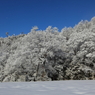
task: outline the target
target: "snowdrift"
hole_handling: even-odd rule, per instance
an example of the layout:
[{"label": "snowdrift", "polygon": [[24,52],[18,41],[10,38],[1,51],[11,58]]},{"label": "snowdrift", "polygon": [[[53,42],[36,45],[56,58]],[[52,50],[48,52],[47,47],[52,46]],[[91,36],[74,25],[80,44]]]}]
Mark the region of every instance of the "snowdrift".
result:
[{"label": "snowdrift", "polygon": [[93,80],[86,80],[82,81],[84,80],[80,81],[82,80],[78,81],[72,80],[73,81],[69,80],[71,81],[50,81],[46,82],[48,81],[42,82],[12,82],[4,83],[0,83],[0,94],[3,95],[95,95],[95,81]]}]

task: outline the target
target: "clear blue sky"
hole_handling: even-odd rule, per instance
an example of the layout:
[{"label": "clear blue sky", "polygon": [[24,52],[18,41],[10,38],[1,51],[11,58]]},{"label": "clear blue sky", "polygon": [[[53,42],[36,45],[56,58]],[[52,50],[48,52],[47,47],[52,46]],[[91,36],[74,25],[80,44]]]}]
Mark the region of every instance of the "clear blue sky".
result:
[{"label": "clear blue sky", "polygon": [[21,33],[22,32],[26,33],[30,32],[30,30],[33,26],[37,26],[40,28],[38,29],[45,30],[46,26],[51,26],[59,28],[60,31],[63,27],[67,26],[67,27],[71,26],[72,27],[76,24],[81,20],[89,20],[93,17],[95,16],[95,0],[0,0],[0,36],[4,37],[6,36],[5,33],[8,32],[9,32],[10,35],[15,34],[17,35]]}]

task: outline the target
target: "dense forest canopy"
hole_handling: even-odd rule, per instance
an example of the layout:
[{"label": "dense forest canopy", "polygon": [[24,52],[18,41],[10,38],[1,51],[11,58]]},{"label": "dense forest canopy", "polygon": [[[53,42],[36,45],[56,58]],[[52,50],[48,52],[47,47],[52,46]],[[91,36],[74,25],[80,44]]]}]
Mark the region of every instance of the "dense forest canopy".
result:
[{"label": "dense forest canopy", "polygon": [[95,79],[95,17],[94,17],[90,20],[92,21],[83,21],[79,22],[76,26],[67,28],[66,27],[61,30],[61,32],[59,32],[57,27],[53,27],[49,26],[45,29],[47,30],[38,30],[38,27],[33,27],[30,32],[31,33],[26,34],[22,34],[15,36],[16,35],[5,37],[7,38],[0,38],[0,81],[4,82],[11,81],[39,81],[58,80],[68,80],[73,79],[77,80],[84,79],[82,80],[89,79]]}]

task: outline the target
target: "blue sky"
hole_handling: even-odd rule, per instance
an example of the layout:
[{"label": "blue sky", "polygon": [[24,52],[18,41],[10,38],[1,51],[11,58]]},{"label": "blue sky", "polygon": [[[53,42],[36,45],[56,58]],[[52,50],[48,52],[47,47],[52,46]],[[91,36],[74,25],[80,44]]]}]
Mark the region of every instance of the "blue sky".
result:
[{"label": "blue sky", "polygon": [[40,30],[44,30],[49,26],[56,27],[60,30],[66,26],[69,27],[69,26],[73,27],[76,24],[81,20],[89,20],[93,17],[95,16],[95,0],[0,0],[0,37],[4,37],[6,36],[5,33],[8,32],[9,32],[9,36],[10,35],[16,34],[17,35],[23,32],[26,34],[30,31],[33,26],[38,26]]}]

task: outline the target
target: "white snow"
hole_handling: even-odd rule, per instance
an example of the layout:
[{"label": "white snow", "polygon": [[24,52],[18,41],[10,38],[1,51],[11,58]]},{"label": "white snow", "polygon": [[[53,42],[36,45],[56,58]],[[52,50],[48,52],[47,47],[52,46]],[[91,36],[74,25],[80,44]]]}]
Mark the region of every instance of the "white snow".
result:
[{"label": "white snow", "polygon": [[95,95],[95,80],[72,80],[68,81],[53,81],[37,82],[10,82],[0,83],[0,95]]}]

